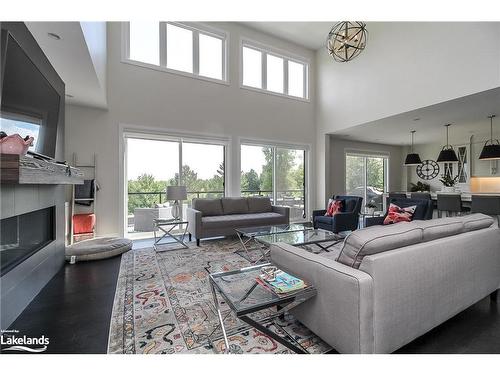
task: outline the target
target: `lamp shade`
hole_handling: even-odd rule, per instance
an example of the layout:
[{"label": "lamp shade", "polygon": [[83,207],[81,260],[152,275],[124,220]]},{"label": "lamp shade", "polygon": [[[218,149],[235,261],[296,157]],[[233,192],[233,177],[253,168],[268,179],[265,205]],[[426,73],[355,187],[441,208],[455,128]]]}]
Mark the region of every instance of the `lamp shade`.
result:
[{"label": "lamp shade", "polygon": [[481,160],[496,160],[500,159],[500,141],[493,139],[493,119],[497,115],[491,115],[487,117],[490,119],[490,126],[491,136],[490,140],[486,141],[479,158]]},{"label": "lamp shade", "polygon": [[443,148],[439,155],[437,159],[437,162],[458,162],[458,158],[453,148]]},{"label": "lamp shade", "polygon": [[420,165],[422,162],[420,157],[419,154],[415,153],[410,153],[406,155],[405,163],[403,163],[407,166],[418,165]]},{"label": "lamp shade", "polygon": [[407,154],[404,165],[407,166],[411,166],[420,165],[422,162],[420,157],[418,153],[414,153],[413,149],[414,143],[414,135],[417,131],[413,130],[411,132],[411,149],[410,153]]},{"label": "lamp shade", "polygon": [[166,190],[167,200],[186,200],[187,198],[187,191],[186,186],[167,186],[167,192]]},{"label": "lamp shade", "polygon": [[500,159],[500,144],[496,143],[497,144],[494,143],[490,144],[485,144],[479,157],[480,160],[496,160]]}]

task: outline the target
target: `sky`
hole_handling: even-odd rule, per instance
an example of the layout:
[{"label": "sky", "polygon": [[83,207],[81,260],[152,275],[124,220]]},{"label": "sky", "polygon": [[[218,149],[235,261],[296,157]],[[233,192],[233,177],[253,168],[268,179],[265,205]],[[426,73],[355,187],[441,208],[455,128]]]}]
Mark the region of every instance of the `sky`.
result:
[{"label": "sky", "polygon": [[[131,138],[127,138],[127,176],[128,180],[135,179],[140,175],[144,173],[152,174],[156,180],[167,180],[173,177],[178,170],[179,162],[179,146],[177,142],[169,141],[148,140]],[[190,166],[194,171],[198,173],[198,177],[202,179],[209,179],[215,175],[219,166],[223,161],[223,146],[192,143],[185,143],[183,145],[183,163]],[[242,171],[247,172],[253,168],[259,175],[262,171],[262,167],[265,163],[265,157],[260,146],[241,145],[241,167]]]},{"label": "sky", "polygon": [[[127,173],[128,179],[135,179],[141,174],[146,173],[154,175],[157,180],[166,180],[174,177],[175,173],[178,172],[179,160],[179,146],[177,142],[138,139],[132,138],[127,138]],[[223,161],[223,146],[191,143],[183,143],[183,163],[189,166],[198,173],[198,177],[204,179],[209,179],[215,175],[219,166]],[[248,171],[253,168],[259,175],[262,170],[262,165],[266,162],[261,147],[251,146],[242,146],[242,157],[241,166],[243,171]]]}]

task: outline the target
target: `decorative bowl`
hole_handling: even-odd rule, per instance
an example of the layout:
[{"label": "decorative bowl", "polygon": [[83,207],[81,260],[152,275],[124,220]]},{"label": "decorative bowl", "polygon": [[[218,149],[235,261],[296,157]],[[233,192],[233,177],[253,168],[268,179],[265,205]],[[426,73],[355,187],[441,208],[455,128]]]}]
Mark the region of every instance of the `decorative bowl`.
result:
[{"label": "decorative bowl", "polygon": [[29,147],[33,145],[34,138],[31,136],[27,136],[24,140],[18,133],[6,136],[0,139],[0,153],[5,154],[9,154],[26,155]]}]

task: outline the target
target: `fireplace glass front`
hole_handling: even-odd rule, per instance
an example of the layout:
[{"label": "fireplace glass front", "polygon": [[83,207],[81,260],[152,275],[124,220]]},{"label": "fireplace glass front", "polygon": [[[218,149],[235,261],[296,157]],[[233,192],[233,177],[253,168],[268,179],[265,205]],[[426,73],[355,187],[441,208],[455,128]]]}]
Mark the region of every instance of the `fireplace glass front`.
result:
[{"label": "fireplace glass front", "polygon": [[1,274],[2,276],[29,257],[46,246],[55,239],[55,206],[0,220],[0,252]]}]

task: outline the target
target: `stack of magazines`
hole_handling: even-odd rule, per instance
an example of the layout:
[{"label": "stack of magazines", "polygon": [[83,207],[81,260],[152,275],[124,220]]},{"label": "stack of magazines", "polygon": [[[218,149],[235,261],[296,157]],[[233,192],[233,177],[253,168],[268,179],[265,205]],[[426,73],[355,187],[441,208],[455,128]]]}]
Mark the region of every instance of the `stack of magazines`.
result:
[{"label": "stack of magazines", "polygon": [[274,279],[268,280],[268,278],[263,275],[259,276],[258,281],[265,286],[269,287],[273,291],[279,294],[285,294],[303,289],[308,286],[304,281],[289,274],[281,270],[277,270],[274,275]]}]

